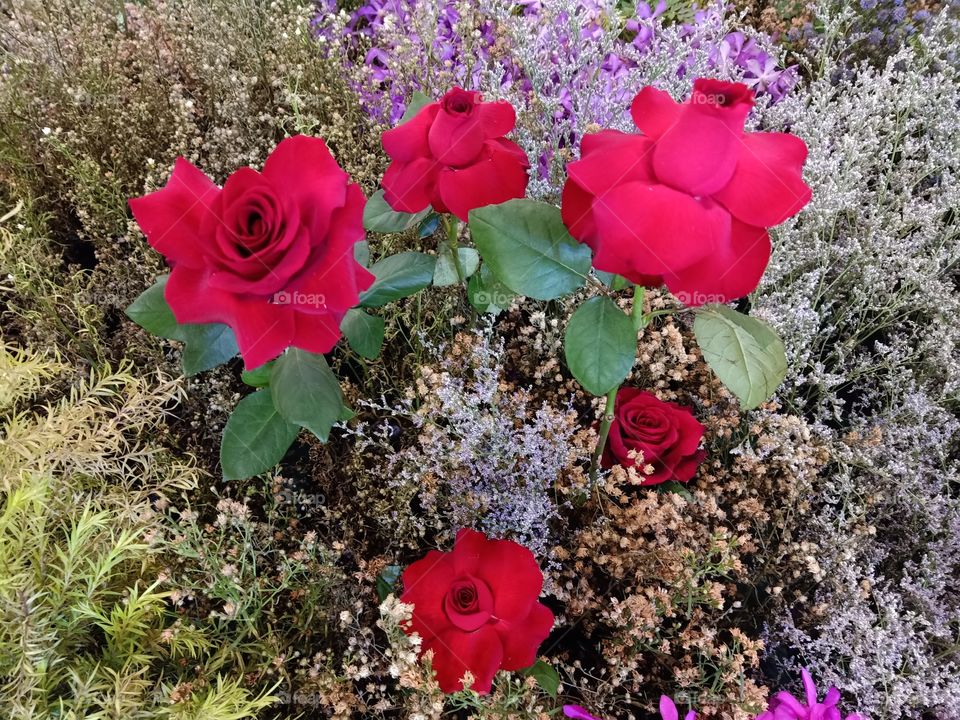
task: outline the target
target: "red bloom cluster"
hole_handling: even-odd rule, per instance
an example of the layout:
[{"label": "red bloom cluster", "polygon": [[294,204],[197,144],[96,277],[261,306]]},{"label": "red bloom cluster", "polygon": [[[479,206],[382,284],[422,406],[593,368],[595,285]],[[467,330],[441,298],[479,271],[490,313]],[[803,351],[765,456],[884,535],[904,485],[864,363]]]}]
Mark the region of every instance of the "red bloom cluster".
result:
[{"label": "red bloom cluster", "polygon": [[480,693],[488,693],[497,670],[518,670],[534,664],[539,646],[548,635],[555,621],[552,612],[538,601],[544,578],[532,553],[517,543],[506,540],[488,540],[484,534],[464,528],[458,534],[452,552],[430,551],[424,558],[411,564],[404,572],[402,602],[415,605],[409,632],[416,632],[423,640],[422,651],[433,650],[433,666],[441,689],[448,693],[463,689],[461,680],[468,669],[475,679],[471,688]]},{"label": "red bloom cluster", "polygon": [[222,189],[183,157],[177,160],[173,174],[164,189],[130,201],[131,210],[151,245],[173,265],[164,295],[178,323],[225,323],[232,328],[248,370],[273,359],[291,345],[315,353],[329,352],[340,338],[340,323],[347,310],[358,304],[359,294],[371,285],[375,277],[354,260],[354,244],[364,238],[362,219],[365,198],[359,185],[351,182],[320,138],[297,136],[282,141],[268,157],[261,173],[246,167],[232,173]]},{"label": "red bloom cluster", "polygon": [[810,200],[811,192],[800,175],[808,151],[803,140],[785,133],[744,132],[745,120],[754,103],[753,92],[743,84],[698,78],[689,101],[679,105],[666,93],[647,86],[633,100],[631,114],[642,135],[607,130],[583,137],[580,160],[570,164],[562,201],[562,218],[573,236],[595,250],[594,267],[621,275],[636,283],[653,287],[665,283],[670,291],[688,305],[729,301],[754,291],[768,262],[771,248],[767,229],[796,214]]},{"label": "red bloom cluster", "polygon": [[382,178],[385,199],[392,208],[400,212],[416,213],[430,206],[438,213],[451,213],[465,222],[471,209],[523,197],[526,189],[528,160],[522,149],[504,136],[515,126],[515,110],[508,102],[481,102],[481,93],[453,88],[440,101],[424,105],[412,119],[382,134],[382,146],[393,161]]}]

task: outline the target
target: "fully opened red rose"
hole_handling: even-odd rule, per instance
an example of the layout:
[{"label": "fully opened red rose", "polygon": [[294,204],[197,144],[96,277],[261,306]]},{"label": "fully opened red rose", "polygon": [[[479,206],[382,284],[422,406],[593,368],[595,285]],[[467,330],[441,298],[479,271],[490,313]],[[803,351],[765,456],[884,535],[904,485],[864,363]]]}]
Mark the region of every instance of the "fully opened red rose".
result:
[{"label": "fully opened red rose", "polygon": [[490,692],[493,676],[500,669],[511,671],[526,668],[535,662],[539,646],[548,636],[554,621],[553,612],[537,601],[544,579],[532,552],[509,540],[490,540],[480,532],[464,529],[458,533],[452,552],[431,551],[404,571],[402,602],[415,605],[409,633],[417,632],[423,640],[422,651],[433,650],[433,667],[441,689],[448,693],[463,689],[461,680],[468,669],[475,679],[471,687],[481,694]]},{"label": "fully opened red rose", "polygon": [[651,287],[663,284],[687,305],[728,301],[748,294],[756,288],[769,259],[771,247],[767,230],[802,210],[812,195],[801,174],[808,149],[802,140],[788,133],[744,132],[744,122],[754,103],[753,92],[742,84],[699,78],[688,101],[680,105],[665,92],[646,86],[634,99],[630,112],[642,135],[606,130],[582,138],[581,159],[570,164],[562,198],[562,217],[572,235],[595,250],[594,267]]},{"label": "fully opened red rose", "polygon": [[[609,438],[602,459],[602,465],[608,468],[618,464],[628,467],[636,466],[644,478],[643,485],[653,485],[672,480],[687,482],[693,477],[699,464],[706,457],[706,452],[698,449],[705,429],[693,416],[690,409],[677,404],[660,400],[654,394],[634,388],[620,388],[615,401],[614,418],[611,424]],[[648,475],[642,469],[650,465],[654,471]]]},{"label": "fully opened red rose", "polygon": [[329,352],[340,338],[340,323],[347,310],[357,305],[360,293],[371,285],[375,277],[354,260],[354,244],[363,238],[362,215],[365,199],[359,185],[351,182],[320,138],[297,136],[282,141],[266,160],[262,172],[243,167],[230,175],[222,189],[189,162],[180,157],[165,188],[130,202],[130,206],[150,245],[164,255],[173,267],[164,294],[178,323],[225,323],[231,327],[248,370],[275,358],[291,345],[315,353]]},{"label": "fully opened red rose", "polygon": [[382,146],[393,161],[382,178],[385,200],[395,210],[410,213],[419,212],[430,206],[438,213],[451,213],[466,222],[469,210],[525,196],[528,160],[521,147],[503,137],[515,126],[515,110],[508,102],[482,102],[480,93],[454,87],[440,101],[423,106],[412,119],[382,134]]}]

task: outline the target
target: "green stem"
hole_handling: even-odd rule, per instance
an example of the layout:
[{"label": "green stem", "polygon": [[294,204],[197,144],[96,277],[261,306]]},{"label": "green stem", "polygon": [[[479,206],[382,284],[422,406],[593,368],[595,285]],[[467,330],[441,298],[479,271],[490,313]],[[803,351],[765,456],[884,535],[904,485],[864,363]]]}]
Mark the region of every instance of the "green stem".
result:
[{"label": "green stem", "polygon": [[590,475],[591,481],[596,481],[599,470],[599,465],[606,443],[614,416],[615,403],[617,394],[619,390],[619,385],[610,391],[606,396],[606,402],[604,412],[601,423],[599,436],[597,444],[591,458]]},{"label": "green stem", "polygon": [[464,271],[460,261],[458,241],[459,227],[459,220],[454,217],[447,215],[443,215],[442,218],[447,235],[448,243],[451,249],[454,267],[460,284],[466,289],[467,283]]},{"label": "green stem", "polygon": [[[607,393],[604,414],[602,418],[597,445],[591,457],[590,475],[591,481],[596,481],[599,473],[599,464],[608,438],[611,425],[614,418],[616,398],[620,388],[619,384]],[[644,306],[645,290],[643,286],[637,285],[634,289],[633,303],[630,316],[636,333],[638,333],[649,323],[650,317],[644,314],[643,310]]]},{"label": "green stem", "polygon": [[649,318],[645,316],[643,311],[645,295],[645,287],[637,284],[634,288],[633,302],[631,310],[631,318],[633,322],[634,330],[638,333],[648,324]]}]

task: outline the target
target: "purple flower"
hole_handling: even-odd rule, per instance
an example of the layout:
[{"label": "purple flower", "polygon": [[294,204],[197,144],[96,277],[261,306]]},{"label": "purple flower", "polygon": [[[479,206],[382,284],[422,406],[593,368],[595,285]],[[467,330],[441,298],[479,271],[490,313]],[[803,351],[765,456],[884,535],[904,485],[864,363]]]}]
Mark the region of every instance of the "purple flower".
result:
[{"label": "purple flower", "polygon": [[[673,700],[665,695],[661,695],[659,709],[662,720],[678,720],[679,716],[677,708]],[[563,710],[565,716],[574,720],[601,720],[580,706],[572,705],[564,705]],[[696,715],[695,711],[691,710],[686,715],[684,720],[696,720]]]},{"label": "purple flower", "polygon": [[563,710],[564,714],[567,718],[571,718],[575,720],[602,720],[594,716],[580,706],[574,705],[564,705]]},{"label": "purple flower", "polygon": [[[801,672],[806,698],[805,705],[788,692],[782,691],[776,694],[770,701],[767,710],[754,720],[841,720],[841,714],[837,705],[840,699],[840,692],[834,687],[829,688],[822,702],[818,702],[816,688],[812,678],[807,669],[803,668]],[[846,716],[846,720],[861,720],[860,716],[856,713]]]},{"label": "purple flower", "polygon": [[777,68],[776,63],[772,57],[767,56],[761,59],[759,58],[752,58],[747,61],[747,72],[744,78],[744,83],[758,92],[762,91],[766,91],[777,82],[782,72]]},{"label": "purple flower", "polygon": [[[675,704],[672,699],[663,694],[660,699],[659,708],[662,720],[678,720],[679,715]],[[685,715],[684,720],[696,720],[696,715],[695,711],[691,710]]]},{"label": "purple flower", "polygon": [[636,34],[631,43],[640,51],[645,51],[654,37],[655,21],[668,9],[665,0],[659,0],[655,9],[651,9],[650,5],[646,2],[640,2],[637,7],[637,17],[629,19],[625,24],[625,29]]}]

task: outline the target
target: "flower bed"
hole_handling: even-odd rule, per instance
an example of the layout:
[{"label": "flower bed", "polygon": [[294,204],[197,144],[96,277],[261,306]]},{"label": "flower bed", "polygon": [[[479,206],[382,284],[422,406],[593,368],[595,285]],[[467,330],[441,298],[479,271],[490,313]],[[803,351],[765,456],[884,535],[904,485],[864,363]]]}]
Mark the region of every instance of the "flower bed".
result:
[{"label": "flower bed", "polygon": [[959,98],[955,8],[878,2],[697,8],[685,3],[449,1],[191,4],[14,0],[9,9],[0,100],[0,169],[6,181],[0,232],[4,329],[0,365],[0,699],[12,717],[324,717],[835,720],[950,718],[960,699],[958,327]]}]

